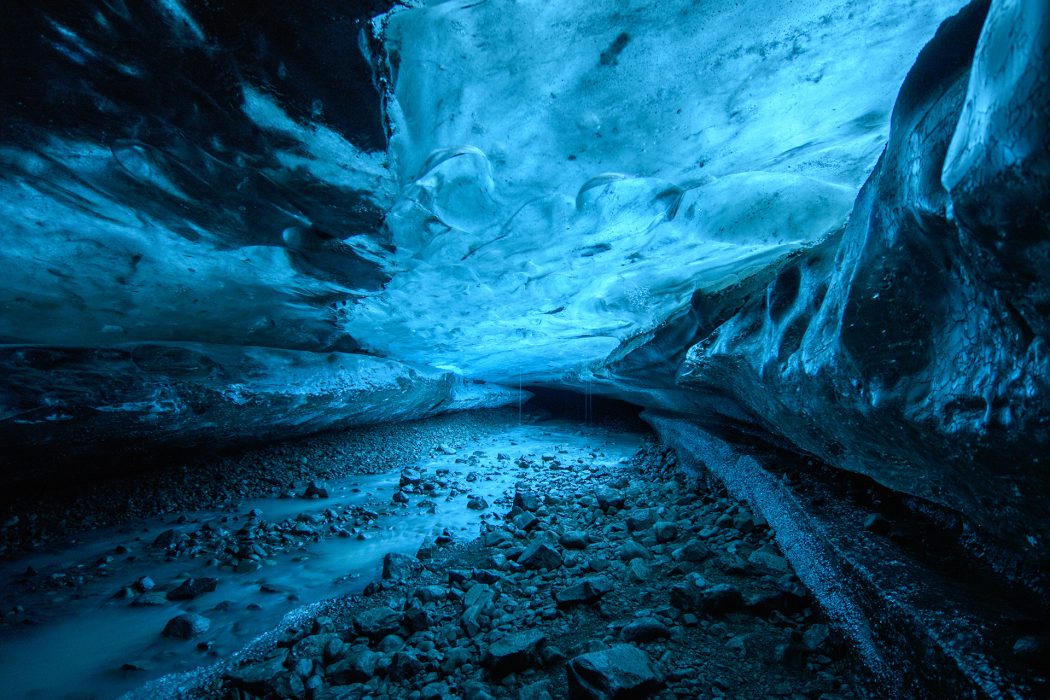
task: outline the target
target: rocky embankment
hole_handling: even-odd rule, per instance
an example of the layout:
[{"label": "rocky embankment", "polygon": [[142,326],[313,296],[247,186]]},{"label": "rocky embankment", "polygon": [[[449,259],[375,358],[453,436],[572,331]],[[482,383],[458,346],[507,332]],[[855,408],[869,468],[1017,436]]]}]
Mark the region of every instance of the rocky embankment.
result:
[{"label": "rocky embankment", "polygon": [[[480,538],[465,544],[440,536],[424,545],[415,557],[391,553],[384,558],[382,577],[363,592],[277,633],[272,642],[224,670],[207,693],[226,698],[519,698],[736,697],[837,698],[857,695],[846,648],[776,547],[767,525],[712,484],[687,478],[678,468],[673,453],[648,447],[629,460],[605,463],[600,452],[498,455],[499,464],[520,474],[518,489],[490,506],[483,498],[471,501],[471,508],[493,511],[484,521]],[[436,489],[440,475],[406,469],[394,500],[408,507]]]}]

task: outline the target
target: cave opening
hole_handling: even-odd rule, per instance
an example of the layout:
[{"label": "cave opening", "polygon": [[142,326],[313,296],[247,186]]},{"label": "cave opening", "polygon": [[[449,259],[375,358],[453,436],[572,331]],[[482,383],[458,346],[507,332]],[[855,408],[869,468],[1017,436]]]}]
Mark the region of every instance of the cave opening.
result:
[{"label": "cave opening", "polygon": [[640,416],[645,407],[619,399],[589,393],[586,387],[582,390],[543,386],[525,386],[524,390],[532,394],[524,405],[524,410],[534,414],[542,412],[567,420],[580,422],[586,425],[593,423],[619,425],[637,432],[645,432],[649,429]]}]

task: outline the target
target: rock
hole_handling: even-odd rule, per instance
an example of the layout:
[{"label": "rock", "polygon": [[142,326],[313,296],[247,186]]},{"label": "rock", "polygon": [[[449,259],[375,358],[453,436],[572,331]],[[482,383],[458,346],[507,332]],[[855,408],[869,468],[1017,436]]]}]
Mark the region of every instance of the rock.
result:
[{"label": "rock", "polygon": [[259,561],[252,559],[239,559],[235,565],[234,570],[237,573],[251,573],[257,571],[261,568],[261,564]]},{"label": "rock", "polygon": [[670,637],[670,629],[654,617],[645,617],[637,620],[625,626],[621,632],[622,638],[627,642],[648,642],[660,639],[665,639]]},{"label": "rock", "polygon": [[391,680],[400,681],[414,678],[423,672],[424,666],[416,656],[407,652],[402,651],[394,654],[392,658],[388,671],[388,676]]},{"label": "rock", "polygon": [[452,447],[445,444],[440,444],[434,449],[438,452],[445,455],[455,455],[457,452]]},{"label": "rock", "polygon": [[579,531],[568,531],[561,535],[558,540],[560,545],[566,549],[575,550],[582,550],[587,548],[588,542],[586,533]]},{"label": "rock", "polygon": [[329,496],[327,488],[325,486],[314,481],[310,481],[303,494],[303,499],[327,499]]},{"label": "rock", "polygon": [[538,630],[528,630],[528,631],[512,633],[505,636],[490,645],[483,662],[491,674],[497,677],[502,677],[510,673],[518,673],[533,667],[539,663],[539,651],[546,642],[546,636]]},{"label": "rock", "polygon": [[595,490],[595,496],[599,508],[604,511],[611,509],[620,509],[624,507],[625,503],[625,497],[621,492],[608,486],[601,486]]},{"label": "rock", "polygon": [[486,604],[492,601],[494,594],[490,585],[482,583],[477,583],[469,588],[466,593],[463,600],[464,609],[480,604]]},{"label": "rock", "polygon": [[540,520],[530,512],[524,511],[515,516],[512,520],[513,524],[520,529],[527,532],[533,530],[540,524]]},{"label": "rock", "polygon": [[520,490],[516,490],[513,502],[513,506],[528,512],[536,512],[541,506],[541,500],[539,496],[529,491]]},{"label": "rock", "polygon": [[635,583],[643,583],[649,580],[650,576],[650,570],[648,566],[642,558],[634,558],[628,562],[627,570],[628,578]]},{"label": "rock", "polygon": [[503,577],[500,574],[494,571],[486,569],[473,569],[471,573],[471,578],[475,581],[482,583],[490,584],[495,583]]},{"label": "rock", "polygon": [[539,681],[523,686],[520,690],[518,696],[518,700],[553,700],[550,690],[548,682],[544,681]]},{"label": "rock", "polygon": [[155,583],[151,577],[147,576],[143,576],[136,581],[133,585],[133,588],[140,593],[144,593],[150,591],[155,587]]},{"label": "rock", "polygon": [[469,589],[463,599],[464,611],[461,617],[461,623],[468,634],[472,636],[477,634],[481,629],[482,625],[481,616],[494,599],[495,593],[489,585],[478,582]]},{"label": "rock", "polygon": [[744,606],[743,594],[739,589],[729,584],[708,585],[700,576],[690,580],[681,582],[672,586],[670,593],[670,601],[672,606],[685,612],[701,611],[710,615],[718,615],[738,610]]},{"label": "rock", "polygon": [[494,700],[494,696],[487,692],[488,685],[477,681],[469,681],[462,686],[462,692],[464,700]]},{"label": "rock", "polygon": [[1039,638],[1032,636],[1024,636],[1017,639],[1012,648],[1012,653],[1019,658],[1029,663],[1036,661],[1044,660],[1047,655],[1047,646]]},{"label": "rock", "polygon": [[388,553],[383,557],[382,572],[382,579],[387,580],[400,581],[410,577],[419,573],[423,570],[423,565],[419,562],[417,558],[401,553]]},{"label": "rock", "polygon": [[541,540],[535,539],[522,553],[516,561],[527,569],[554,569],[562,566],[563,562],[561,555],[557,550]]},{"label": "rock", "polygon": [[154,539],[150,546],[154,548],[165,549],[172,547],[178,540],[179,536],[173,528],[162,532]]},{"label": "rock", "polygon": [[167,593],[166,598],[172,601],[191,600],[203,594],[215,591],[218,583],[217,578],[207,577],[190,578],[183,581],[178,587]]},{"label": "rock", "polygon": [[422,478],[421,474],[416,470],[412,469],[404,469],[401,473],[399,482],[399,486],[403,488],[410,485],[414,486],[419,484]]},{"label": "rock", "polygon": [[570,699],[578,700],[625,700],[629,698],[646,698],[659,689],[661,684],[645,653],[636,647],[621,644],[602,651],[596,651],[575,657],[569,663],[567,667]]},{"label": "rock", "polygon": [[676,539],[678,535],[678,527],[676,523],[668,521],[658,521],[653,526],[653,531],[656,538],[657,542],[662,543],[670,542]]},{"label": "rock", "polygon": [[479,496],[471,496],[468,501],[467,508],[473,510],[483,510],[488,508],[489,506],[488,502],[483,498]]},{"label": "rock", "polygon": [[420,690],[421,700],[444,700],[453,697],[450,693],[449,685],[446,682],[437,681],[427,684]]},{"label": "rock", "polygon": [[512,542],[514,538],[506,529],[498,527],[493,527],[485,532],[482,539],[486,547],[498,547],[505,542]]},{"label": "rock", "polygon": [[803,634],[801,640],[802,646],[808,651],[813,652],[819,649],[828,640],[830,632],[829,627],[824,624],[816,624],[809,627]]},{"label": "rock", "polygon": [[750,563],[764,569],[780,574],[786,573],[790,570],[790,566],[787,560],[782,556],[772,547],[767,545],[751,553],[748,559]]},{"label": "rock", "polygon": [[748,652],[748,643],[751,635],[743,634],[733,636],[725,643],[725,648],[736,652],[742,656]]},{"label": "rock", "polygon": [[373,640],[378,640],[389,634],[398,632],[401,625],[401,614],[387,606],[381,605],[359,613],[353,620],[354,629],[357,634],[368,637]]},{"label": "rock", "polygon": [[130,604],[134,607],[152,607],[167,605],[167,600],[163,593],[155,591],[152,591],[142,594],[134,598]]},{"label": "rock", "polygon": [[586,566],[587,569],[596,573],[600,573],[609,569],[612,564],[612,562],[607,559],[600,557],[595,557],[587,561]]},{"label": "rock", "polygon": [[313,661],[328,663],[332,662],[343,653],[345,644],[338,635],[332,633],[311,634],[296,642],[292,648],[292,656],[299,660],[308,662],[305,675],[309,675],[313,670],[312,665]]},{"label": "rock", "polygon": [[717,566],[723,571],[735,576],[755,576],[760,574],[759,570],[754,566],[750,564],[739,556],[734,554],[721,556],[717,562]]},{"label": "rock", "polygon": [[699,563],[704,561],[711,556],[711,551],[706,545],[696,540],[692,540],[682,547],[674,550],[672,553],[672,558],[677,561],[683,561],[693,563]]},{"label": "rock", "polygon": [[790,668],[801,668],[805,663],[805,658],[804,649],[798,644],[793,641],[785,643],[779,644],[774,648],[773,657],[773,662],[778,665]]},{"label": "rock", "polygon": [[191,613],[185,613],[177,616],[169,620],[162,631],[162,635],[169,638],[185,640],[191,639],[207,631],[210,627],[210,620],[202,616]]},{"label": "rock", "polygon": [[617,550],[617,556],[623,561],[628,562],[636,558],[647,558],[651,555],[646,548],[633,539],[629,539],[620,546]]},{"label": "rock", "polygon": [[564,607],[579,604],[595,602],[613,589],[614,585],[612,580],[608,576],[598,575],[584,578],[569,586],[556,592],[555,599],[558,605]]},{"label": "rock", "polygon": [[438,585],[429,585],[417,588],[413,591],[411,597],[425,604],[441,601],[447,597],[448,593],[446,588]]},{"label": "rock", "polygon": [[444,654],[445,658],[441,665],[442,672],[446,675],[450,675],[466,663],[472,658],[471,652],[462,647],[451,647]]},{"label": "rock", "polygon": [[131,598],[135,596],[135,590],[131,587],[125,587],[120,589],[112,595],[111,599],[115,600]]},{"label": "rock", "polygon": [[874,513],[867,516],[863,524],[864,529],[877,534],[885,534],[889,533],[891,526],[888,520],[879,514]]},{"label": "rock", "polygon": [[803,591],[778,590],[758,594],[748,599],[747,606],[753,611],[758,614],[767,616],[775,612],[783,614],[788,614],[799,611],[806,607],[808,599]]},{"label": "rock", "polygon": [[737,588],[729,584],[718,584],[704,590],[701,601],[701,610],[707,614],[718,615],[738,610],[743,607],[744,603],[742,592]]},{"label": "rock", "polygon": [[405,610],[402,619],[402,625],[410,632],[420,632],[429,628],[433,623],[433,619],[430,615],[427,610],[421,607],[416,603]]},{"label": "rock", "polygon": [[223,677],[233,687],[261,697],[271,695],[284,696],[291,689],[286,687],[284,678],[288,675],[284,665],[289,653],[287,649],[279,649],[261,661],[256,662],[250,661],[242,664],[237,668],[226,672]]},{"label": "rock", "polygon": [[365,683],[374,676],[377,663],[382,655],[363,647],[354,647],[347,652],[344,658],[328,666],[325,674],[331,684],[340,685],[360,682]]},{"label": "rock", "polygon": [[647,530],[654,525],[654,520],[649,509],[645,509],[634,514],[628,517],[626,521],[627,528],[631,532],[637,532]]}]

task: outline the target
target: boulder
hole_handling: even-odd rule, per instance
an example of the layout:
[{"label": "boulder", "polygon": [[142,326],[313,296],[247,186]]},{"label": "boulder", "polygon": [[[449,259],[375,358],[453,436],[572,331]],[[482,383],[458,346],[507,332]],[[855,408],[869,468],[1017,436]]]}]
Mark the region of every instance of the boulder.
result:
[{"label": "boulder", "polygon": [[284,678],[289,675],[284,665],[289,653],[287,649],[277,649],[274,653],[260,661],[250,661],[243,663],[236,668],[226,672],[223,677],[233,687],[256,696],[278,695],[282,696],[290,693],[281,692],[284,688],[285,683]]},{"label": "boulder", "polygon": [[353,628],[357,634],[368,637],[373,640],[378,640],[389,634],[397,633],[401,626],[401,614],[387,606],[381,605],[359,613],[353,620]]},{"label": "boulder", "polygon": [[493,676],[502,677],[510,673],[519,673],[540,664],[540,650],[546,642],[546,636],[538,630],[529,630],[522,632],[517,632],[506,635],[490,645],[483,661],[485,666]]},{"label": "boulder", "polygon": [[595,490],[595,496],[599,508],[604,511],[611,509],[620,509],[624,507],[625,503],[625,498],[622,492],[607,486],[601,486]]},{"label": "boulder", "polygon": [[541,507],[541,500],[539,496],[532,492],[518,489],[515,493],[513,502],[513,506],[528,512],[535,512]]},{"label": "boulder", "polygon": [[566,549],[575,550],[583,550],[588,546],[588,542],[586,533],[579,531],[569,531],[562,534],[559,538],[559,544]]},{"label": "boulder", "polygon": [[570,698],[574,700],[624,700],[648,698],[660,688],[661,682],[653,669],[647,656],[642,650],[630,645],[621,644],[602,651],[597,651],[577,656],[570,661],[567,667]]},{"label": "boulder", "polygon": [[653,526],[653,531],[656,538],[657,542],[662,543],[670,542],[676,539],[678,535],[678,527],[676,523],[668,521],[658,521]]},{"label": "boulder", "polygon": [[594,602],[613,589],[614,583],[608,576],[597,575],[584,578],[569,586],[555,592],[555,598],[559,606],[565,607],[573,605]]},{"label": "boulder", "polygon": [[624,641],[633,643],[638,642],[650,642],[659,639],[665,639],[670,637],[670,629],[658,620],[652,617],[643,617],[625,626],[622,631],[621,634]]},{"label": "boulder", "polygon": [[204,633],[210,628],[210,619],[193,613],[185,613],[177,616],[169,620],[162,631],[162,635],[169,638],[184,640],[191,639]]},{"label": "boulder", "polygon": [[341,685],[360,682],[366,682],[375,675],[376,665],[382,655],[362,647],[353,647],[344,658],[327,667],[326,676],[330,683],[337,685]]},{"label": "boulder", "polygon": [[191,600],[198,597],[203,594],[215,591],[218,583],[218,579],[211,577],[202,577],[198,578],[189,578],[185,580],[177,587],[167,593],[166,598],[172,601]]},{"label": "boulder", "polygon": [[404,554],[398,553],[388,553],[383,557],[382,572],[382,579],[389,580],[399,581],[419,573],[423,570],[423,565],[419,562],[417,558]]},{"label": "boulder", "polygon": [[562,566],[563,560],[559,551],[542,540],[536,539],[522,553],[518,559],[518,563],[527,569],[554,569]]}]

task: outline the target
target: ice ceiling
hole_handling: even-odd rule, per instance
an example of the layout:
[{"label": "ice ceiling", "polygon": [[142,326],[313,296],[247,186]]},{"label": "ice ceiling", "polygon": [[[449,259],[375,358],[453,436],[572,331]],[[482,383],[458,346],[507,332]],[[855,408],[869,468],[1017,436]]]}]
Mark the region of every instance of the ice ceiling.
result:
[{"label": "ice ceiling", "polygon": [[5,67],[23,100],[7,107],[0,200],[4,240],[0,335],[11,342],[93,346],[145,341],[190,341],[319,351],[355,349],[497,382],[553,380],[599,365],[622,341],[654,328],[687,305],[694,291],[717,291],[840,229],[886,141],[894,98],[918,51],[962,0],[892,0],[877,2],[447,2],[352,14],[309,2],[290,16],[275,3],[263,3],[237,27],[229,8],[169,0],[150,4],[88,3],[68,12],[27,11],[39,38],[9,37],[37,64]]}]

